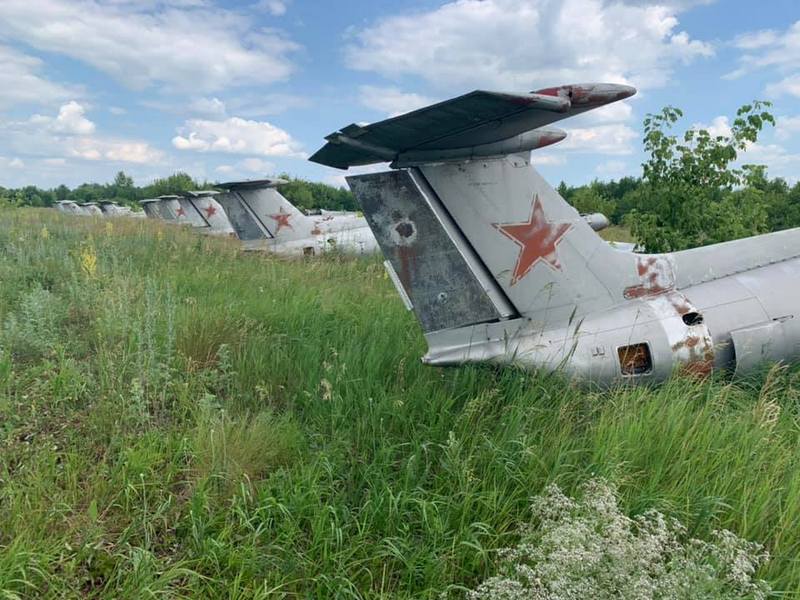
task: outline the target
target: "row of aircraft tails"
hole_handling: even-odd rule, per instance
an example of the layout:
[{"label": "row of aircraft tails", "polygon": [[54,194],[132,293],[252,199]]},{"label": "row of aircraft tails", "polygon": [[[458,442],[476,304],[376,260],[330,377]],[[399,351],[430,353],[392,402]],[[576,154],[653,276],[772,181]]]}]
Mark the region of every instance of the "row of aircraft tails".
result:
[{"label": "row of aircraft tails", "polygon": [[429,346],[423,361],[434,366],[476,363],[512,364],[530,369],[561,370],[581,381],[606,385],[620,381],[637,383],[663,380],[678,371],[707,375],[716,369],[743,374],[766,362],[796,360],[800,348],[800,254],[800,230],[790,230],[673,253],[643,254],[604,242],[596,232],[609,224],[603,215],[580,215],[530,165],[531,151],[562,141],[567,133],[549,126],[554,122],[633,96],[635,88],[613,84],[572,84],[522,94],[476,91],[370,125],[351,124],[325,137],[327,143],[309,159],[339,169],[389,162],[389,170],[346,178],[364,213],[302,214],[278,192],[279,179],[221,184],[222,192],[196,192],[144,201],[147,216],[185,224],[216,233],[236,235],[249,248],[308,255],[331,249],[360,253],[382,251],[388,272],[407,308],[415,313]]}]

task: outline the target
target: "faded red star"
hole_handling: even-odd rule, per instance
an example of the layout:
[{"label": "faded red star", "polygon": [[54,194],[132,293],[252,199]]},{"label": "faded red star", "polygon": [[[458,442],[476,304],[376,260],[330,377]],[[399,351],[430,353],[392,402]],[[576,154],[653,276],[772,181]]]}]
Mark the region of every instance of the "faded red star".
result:
[{"label": "faded red star", "polygon": [[176,212],[176,216],[181,216],[185,217],[186,215],[186,213],[183,207],[181,206]]},{"label": "faded red star", "polygon": [[282,207],[277,214],[268,215],[277,222],[277,227],[275,233],[277,234],[283,227],[287,227],[293,230],[293,227],[289,221],[289,220],[292,215],[287,213],[284,213]]},{"label": "faded red star", "polygon": [[216,214],[217,210],[212,204],[210,204],[204,209],[208,218]]},{"label": "faded red star", "polygon": [[493,226],[519,246],[520,250],[512,276],[511,285],[515,284],[528,274],[539,261],[545,262],[555,270],[562,270],[556,252],[556,246],[573,225],[569,223],[552,223],[546,220],[538,194],[534,196],[529,220],[521,223],[511,223],[507,224],[493,223]]}]

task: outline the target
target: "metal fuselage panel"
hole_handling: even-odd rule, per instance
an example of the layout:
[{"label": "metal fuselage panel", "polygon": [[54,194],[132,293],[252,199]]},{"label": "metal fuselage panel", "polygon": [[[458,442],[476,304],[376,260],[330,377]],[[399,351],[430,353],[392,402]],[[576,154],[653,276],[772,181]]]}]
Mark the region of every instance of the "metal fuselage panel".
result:
[{"label": "metal fuselage panel", "polygon": [[[529,368],[563,368],[578,379],[606,385],[623,378],[618,349],[634,344],[648,343],[653,365],[649,372],[626,377],[635,382],[661,380],[682,369],[705,373],[713,368],[746,371],[764,361],[792,360],[800,357],[800,284],[800,259],[791,259],[676,291],[627,301],[614,308],[595,313],[568,327],[539,331],[530,321],[519,319],[427,334],[430,349],[424,360],[429,364],[448,365],[469,362],[513,362]],[[684,317],[701,316],[700,321],[687,323]]]}]

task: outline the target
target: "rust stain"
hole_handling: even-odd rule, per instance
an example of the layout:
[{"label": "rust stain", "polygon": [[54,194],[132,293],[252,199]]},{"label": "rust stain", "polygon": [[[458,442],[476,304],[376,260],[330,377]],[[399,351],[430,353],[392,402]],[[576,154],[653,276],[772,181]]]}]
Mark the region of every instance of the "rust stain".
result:
[{"label": "rust stain", "polygon": [[695,376],[704,377],[710,375],[713,370],[714,360],[714,350],[710,340],[707,336],[690,334],[684,339],[672,345],[673,352],[677,353],[685,349],[687,356],[680,369],[680,372]]},{"label": "rust stain", "polygon": [[641,283],[625,288],[623,294],[626,299],[634,299],[659,295],[673,290],[675,282],[672,266],[666,258],[657,256],[638,256],[636,268]]},{"label": "rust stain", "polygon": [[400,271],[398,275],[407,293],[410,294],[412,288],[411,286],[412,274],[416,267],[416,251],[412,246],[397,246],[397,253],[400,263]]}]

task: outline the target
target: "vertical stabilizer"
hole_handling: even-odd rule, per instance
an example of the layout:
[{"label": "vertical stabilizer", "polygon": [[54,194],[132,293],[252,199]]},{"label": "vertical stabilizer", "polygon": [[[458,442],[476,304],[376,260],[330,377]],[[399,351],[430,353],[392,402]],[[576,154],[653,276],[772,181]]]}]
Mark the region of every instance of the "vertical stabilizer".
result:
[{"label": "vertical stabilizer", "polygon": [[637,274],[636,256],[614,250],[594,232],[588,223],[533,168],[525,155],[511,155],[488,160],[438,164],[347,178],[384,253],[390,261],[426,332],[523,316],[538,329],[564,325],[591,312],[609,307],[623,300],[623,292]]},{"label": "vertical stabilizer", "polygon": [[[232,205],[237,212],[237,217],[249,231],[252,239],[259,237],[275,238],[278,242],[310,237],[318,233],[314,221],[305,215],[287,200],[276,188],[284,180],[258,180],[223,183],[219,186],[228,190],[226,203]],[[261,230],[261,235],[257,234],[255,230]]]},{"label": "vertical stabilizer", "polygon": [[368,222],[423,327],[426,332],[463,326],[475,323],[495,321],[512,316],[516,312],[498,288],[467,242],[459,233],[425,185],[415,180],[413,172],[406,170],[348,177],[348,183],[361,204]]}]

